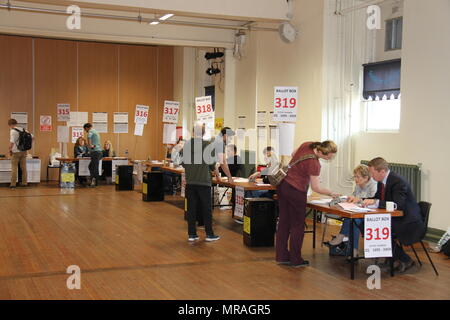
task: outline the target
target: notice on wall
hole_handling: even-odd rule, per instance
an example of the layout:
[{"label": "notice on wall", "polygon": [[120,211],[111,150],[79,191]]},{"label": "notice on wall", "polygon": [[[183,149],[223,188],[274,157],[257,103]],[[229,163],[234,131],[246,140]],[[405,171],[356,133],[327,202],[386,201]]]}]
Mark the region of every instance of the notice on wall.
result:
[{"label": "notice on wall", "polygon": [[12,112],[11,115],[11,119],[15,119],[16,120],[18,124],[28,124],[28,113],[26,112]]},{"label": "notice on wall", "polygon": [[267,112],[265,111],[257,111],[257,126],[265,126],[266,124],[266,118]]},{"label": "notice on wall", "polygon": [[298,101],[298,87],[274,87],[274,118],[273,120],[278,122],[282,121],[291,122],[295,122],[297,117]]},{"label": "notice on wall", "polygon": [[70,114],[70,121],[68,122],[68,126],[73,127],[83,127],[84,124],[89,122],[88,119],[88,112],[75,112],[71,111]]},{"label": "notice on wall", "polygon": [[147,124],[149,113],[149,106],[143,105],[136,105],[135,116],[134,123],[139,124]]},{"label": "notice on wall", "polygon": [[92,115],[92,122],[95,123],[107,123],[108,121],[108,113],[106,112],[93,112]]},{"label": "notice on wall", "polygon": [[52,117],[49,115],[41,115],[40,118],[40,131],[43,132],[51,132],[52,130]]},{"label": "notice on wall", "polygon": [[366,214],[364,218],[365,223],[364,226],[365,230],[364,239],[364,252],[365,258],[392,257],[391,225],[391,214]]},{"label": "notice on wall", "polygon": [[238,116],[238,128],[245,129],[246,125],[246,116]]},{"label": "notice on wall", "polygon": [[275,151],[275,153],[279,155],[279,130],[277,125],[273,126],[269,126],[270,134],[270,145]]},{"label": "notice on wall", "polygon": [[295,124],[293,123],[280,123],[279,126],[279,144],[278,142],[279,148],[279,154],[282,156],[291,156],[291,155],[293,151],[293,144],[295,133]]},{"label": "notice on wall", "polygon": [[114,133],[128,133],[128,123],[114,123]]},{"label": "notice on wall", "polygon": [[236,194],[235,199],[235,207],[234,216],[237,217],[242,218],[244,213],[244,188],[239,186],[238,185],[235,189]]},{"label": "notice on wall", "polygon": [[128,112],[114,112],[114,133],[128,133]]},{"label": "notice on wall", "polygon": [[128,123],[128,112],[114,112],[114,123]]},{"label": "notice on wall", "polygon": [[141,136],[143,135],[144,125],[145,124],[141,124],[137,123],[135,125],[134,135],[137,136]]},{"label": "notice on wall", "polygon": [[94,129],[99,133],[107,133],[108,131],[108,124],[106,123],[93,122],[92,124]]},{"label": "notice on wall", "polygon": [[57,142],[60,143],[69,143],[69,127],[67,126],[57,126]]},{"label": "notice on wall", "polygon": [[181,197],[185,197],[186,183],[186,179],[184,171],[181,175]]},{"label": "notice on wall", "polygon": [[164,124],[163,139],[163,144],[175,144],[177,140],[176,137],[176,124]]},{"label": "notice on wall", "polygon": [[71,134],[72,139],[72,143],[76,143],[76,141],[79,137],[83,137],[83,127],[72,127],[72,136]]},{"label": "notice on wall", "polygon": [[269,125],[272,126],[277,125],[277,122],[274,121],[274,112],[272,111],[270,112],[269,113]]},{"label": "notice on wall", "polygon": [[178,122],[178,118],[180,106],[180,103],[175,101],[165,101],[164,103],[163,118],[163,122],[170,123],[176,123]]},{"label": "notice on wall", "polygon": [[70,104],[57,104],[57,121],[70,121]]},{"label": "notice on wall", "polygon": [[211,96],[205,96],[201,97],[196,97],[195,99],[195,103],[197,118],[197,120],[202,121],[206,123],[208,122],[212,122],[214,127],[214,117],[215,117],[213,108],[212,107]]}]

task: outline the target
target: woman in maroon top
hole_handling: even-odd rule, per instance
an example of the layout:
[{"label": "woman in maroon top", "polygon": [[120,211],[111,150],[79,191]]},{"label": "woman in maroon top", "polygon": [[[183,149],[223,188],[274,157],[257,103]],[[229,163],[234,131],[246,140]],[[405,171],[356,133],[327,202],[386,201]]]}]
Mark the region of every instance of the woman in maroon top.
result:
[{"label": "woman in maroon top", "polygon": [[[307,159],[298,163],[289,169],[287,176],[277,188],[277,192],[279,205],[279,219],[276,237],[276,260],[278,264],[290,265],[294,267],[308,266],[309,262],[303,259],[301,255],[301,251],[304,233],[304,225],[306,213],[307,195],[308,186],[311,182],[312,191],[334,197],[339,195],[321,187],[319,179],[321,165],[318,159],[331,160],[337,152],[337,145],[332,141],[325,141],[323,142],[305,142],[293,153],[291,163],[306,155],[310,154],[315,155],[315,158]],[[288,241],[290,237],[290,245],[288,250]]]}]

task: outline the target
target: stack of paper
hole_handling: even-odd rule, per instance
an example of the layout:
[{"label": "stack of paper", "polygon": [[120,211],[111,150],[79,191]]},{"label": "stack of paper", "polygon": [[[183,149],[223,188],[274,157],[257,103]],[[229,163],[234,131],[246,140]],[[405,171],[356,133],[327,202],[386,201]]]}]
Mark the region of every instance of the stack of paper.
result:
[{"label": "stack of paper", "polygon": [[315,199],[317,200],[313,200],[309,201],[309,203],[314,204],[329,204],[332,199]]}]

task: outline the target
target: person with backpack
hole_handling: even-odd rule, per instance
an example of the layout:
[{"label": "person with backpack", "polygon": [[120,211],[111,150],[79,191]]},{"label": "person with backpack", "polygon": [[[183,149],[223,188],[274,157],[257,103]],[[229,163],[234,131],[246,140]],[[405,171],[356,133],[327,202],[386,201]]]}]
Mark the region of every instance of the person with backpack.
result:
[{"label": "person with backpack", "polygon": [[22,178],[20,186],[27,187],[27,175],[26,162],[27,150],[30,150],[32,146],[33,136],[23,128],[17,128],[17,121],[14,119],[8,119],[8,125],[10,128],[10,139],[9,150],[11,158],[12,173],[11,178],[10,188],[12,189],[16,188],[19,164],[22,172]]},{"label": "person with backpack", "polygon": [[90,176],[91,178],[90,187],[97,187],[100,175],[99,170],[99,165],[103,155],[100,140],[100,136],[98,132],[94,129],[91,123],[86,123],[83,127],[87,135],[88,141],[89,155],[91,159],[89,166]]}]

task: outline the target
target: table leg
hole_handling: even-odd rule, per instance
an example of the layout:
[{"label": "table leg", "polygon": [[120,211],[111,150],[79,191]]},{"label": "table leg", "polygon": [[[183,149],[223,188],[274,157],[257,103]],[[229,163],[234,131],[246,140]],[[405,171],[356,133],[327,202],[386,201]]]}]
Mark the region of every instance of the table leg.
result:
[{"label": "table leg", "polygon": [[315,249],[316,243],[316,224],[317,214],[317,210],[313,210],[313,249]]},{"label": "table leg", "polygon": [[351,278],[353,281],[354,277],[354,269],[355,265],[353,248],[354,244],[353,245],[354,239],[353,240],[354,225],[354,221],[355,220],[351,219],[349,237],[349,243],[351,255],[349,256],[351,257],[350,260]]},{"label": "table leg", "polygon": [[394,275],[394,260],[392,256],[390,259],[389,257],[390,263],[390,274],[392,278]]}]

